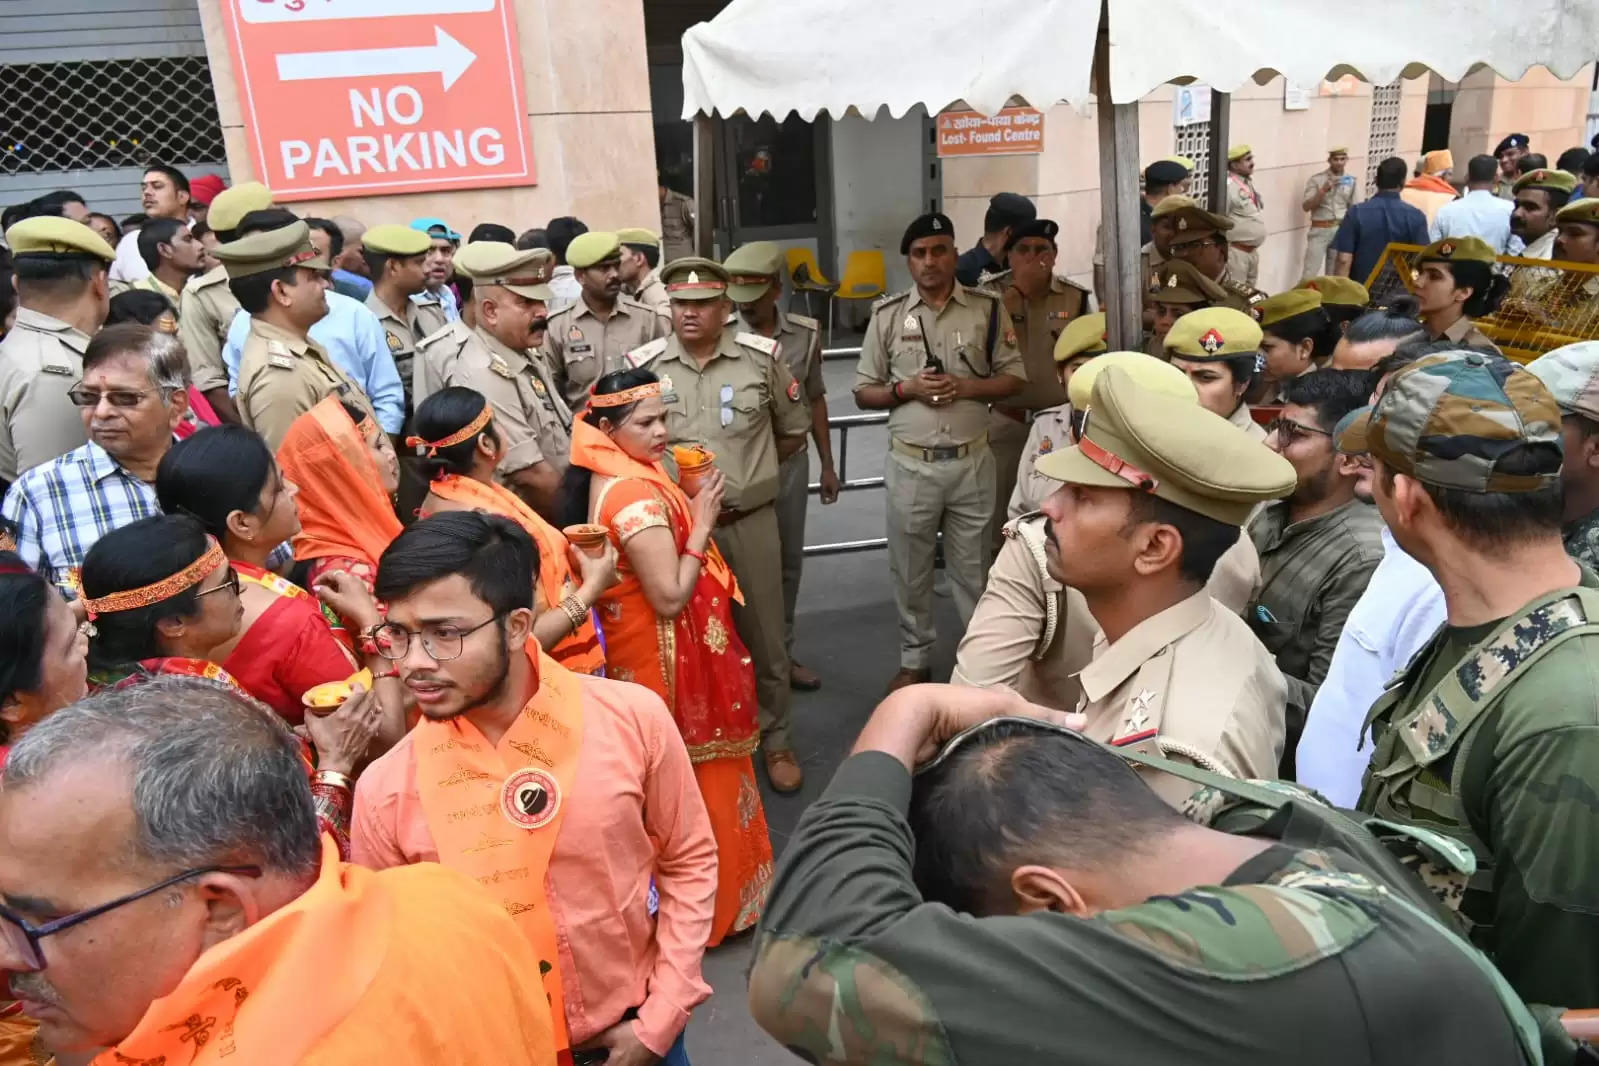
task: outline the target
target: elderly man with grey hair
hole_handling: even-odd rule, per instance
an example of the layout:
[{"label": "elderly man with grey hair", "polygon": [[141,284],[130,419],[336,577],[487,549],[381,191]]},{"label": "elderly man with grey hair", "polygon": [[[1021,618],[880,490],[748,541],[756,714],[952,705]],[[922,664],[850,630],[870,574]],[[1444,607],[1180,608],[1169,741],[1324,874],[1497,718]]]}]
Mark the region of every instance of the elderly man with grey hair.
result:
[{"label": "elderly man with grey hair", "polygon": [[154,486],[157,467],[171,446],[174,433],[189,415],[189,369],[183,348],[175,337],[134,322],[107,327],[95,335],[84,352],[82,380],[61,383],[82,418],[89,443],[25,472],[11,487],[0,506],[0,514],[17,527],[18,555],[52,581],[63,586],[99,537],[132,521],[160,513]]},{"label": "elderly man with grey hair", "polygon": [[192,678],[163,678],[89,698],[43,719],[12,749],[0,781],[0,968],[10,972],[10,993],[39,1025],[39,1043],[61,1055],[105,1048],[116,1062],[208,1064],[230,1060],[264,1065],[419,1066],[446,1062],[542,1065],[555,1062],[550,1016],[532,949],[509,916],[468,878],[432,863],[377,872],[341,863],[331,837],[319,841],[306,773],[295,738],[271,711],[224,684]]}]

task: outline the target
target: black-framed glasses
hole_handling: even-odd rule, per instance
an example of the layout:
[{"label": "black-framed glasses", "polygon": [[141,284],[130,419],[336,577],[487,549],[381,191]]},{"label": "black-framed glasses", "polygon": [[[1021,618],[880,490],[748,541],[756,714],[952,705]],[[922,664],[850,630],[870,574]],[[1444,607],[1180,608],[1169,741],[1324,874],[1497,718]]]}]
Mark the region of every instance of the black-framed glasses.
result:
[{"label": "black-framed glasses", "polygon": [[1331,433],[1316,427],[1307,426],[1287,418],[1279,417],[1267,423],[1265,427],[1268,434],[1276,434],[1286,443],[1290,444],[1302,436],[1316,435],[1330,437]]},{"label": "black-framed glasses", "polygon": [[369,633],[373,640],[380,656],[391,661],[403,660],[409,653],[412,637],[419,638],[426,654],[436,662],[450,661],[459,657],[462,652],[465,638],[504,617],[500,612],[482,622],[468,628],[444,624],[424,626],[421,631],[413,631],[394,622],[386,622],[373,627]]},{"label": "black-framed glasses", "polygon": [[236,597],[242,595],[242,582],[236,570],[230,565],[225,580],[218,585],[208,589],[201,590],[196,593],[196,598],[207,596],[230,588]]},{"label": "black-framed glasses", "polygon": [[1182,258],[1189,254],[1196,252],[1208,246],[1220,243],[1219,239],[1214,237],[1207,238],[1191,241],[1180,244],[1174,243],[1169,246],[1172,257]]},{"label": "black-framed glasses", "polygon": [[155,884],[88,909],[55,919],[38,926],[33,925],[9,908],[0,903],[0,934],[8,948],[8,953],[24,961],[25,967],[10,967],[21,972],[38,972],[47,968],[40,940],[168,888],[186,879],[210,873],[226,873],[251,877],[262,877],[262,868],[254,865],[215,865],[186,870]]},{"label": "black-framed glasses", "polygon": [[932,771],[947,761],[963,746],[973,738],[1000,726],[1024,727],[1042,733],[1068,736],[1085,743],[1097,744],[1079,731],[1038,719],[1016,716],[998,716],[969,727],[947,740],[934,757],[916,767],[913,776],[920,776]]},{"label": "black-framed glasses", "polygon": [[123,389],[96,390],[88,388],[79,383],[68,389],[68,397],[71,403],[80,408],[92,408],[98,406],[103,398],[115,408],[132,408],[138,406],[146,396],[159,394],[169,390],[159,389],[133,390]]}]

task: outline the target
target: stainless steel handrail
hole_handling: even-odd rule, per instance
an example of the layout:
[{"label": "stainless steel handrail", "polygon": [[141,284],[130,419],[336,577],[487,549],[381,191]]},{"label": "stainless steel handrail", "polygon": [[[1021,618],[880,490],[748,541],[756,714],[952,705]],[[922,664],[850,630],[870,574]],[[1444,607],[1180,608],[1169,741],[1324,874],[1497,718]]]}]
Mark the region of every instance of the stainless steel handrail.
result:
[{"label": "stainless steel handrail", "polygon": [[[839,434],[835,455],[835,466],[840,482],[841,491],[855,491],[865,489],[882,489],[886,482],[882,475],[851,480],[848,475],[848,446],[850,429],[887,424],[889,416],[887,411],[856,414],[833,416],[828,419],[829,432],[836,428]],[[807,543],[803,550],[805,556],[817,556],[843,554],[881,549],[888,545],[885,537],[813,545]],[[820,494],[820,482],[808,484],[808,492],[813,495]]]}]

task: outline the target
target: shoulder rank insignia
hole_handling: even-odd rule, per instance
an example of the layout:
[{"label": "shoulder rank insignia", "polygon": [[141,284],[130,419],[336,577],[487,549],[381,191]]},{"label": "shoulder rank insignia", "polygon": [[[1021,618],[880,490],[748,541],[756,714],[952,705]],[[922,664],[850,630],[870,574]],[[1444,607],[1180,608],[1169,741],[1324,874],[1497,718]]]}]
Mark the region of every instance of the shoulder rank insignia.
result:
[{"label": "shoulder rank insignia", "polygon": [[787,321],[791,324],[814,331],[820,331],[820,322],[816,319],[809,316],[789,313],[785,316]]},{"label": "shoulder rank insignia", "polygon": [[668,343],[668,338],[659,338],[624,354],[624,358],[630,367],[635,368],[643,367],[665,351]]},{"label": "shoulder rank insignia", "polygon": [[515,379],[515,373],[501,356],[491,354],[489,363],[489,367],[492,372],[502,377],[509,379]]},{"label": "shoulder rank insignia", "polygon": [[295,366],[295,362],[292,356],[284,354],[272,353],[268,357],[268,362],[270,366],[282,369],[293,369]]},{"label": "shoulder rank insignia", "polygon": [[749,331],[742,331],[736,334],[735,341],[740,344],[774,356],[778,350],[778,342],[773,338],[768,337]]},{"label": "shoulder rank insignia", "polygon": [[69,366],[57,364],[44,364],[41,368],[41,372],[64,376],[73,376],[73,371]]},{"label": "shoulder rank insignia", "polygon": [[291,354],[290,350],[286,345],[279,341],[270,339],[267,343],[267,351],[269,355],[287,355]]}]

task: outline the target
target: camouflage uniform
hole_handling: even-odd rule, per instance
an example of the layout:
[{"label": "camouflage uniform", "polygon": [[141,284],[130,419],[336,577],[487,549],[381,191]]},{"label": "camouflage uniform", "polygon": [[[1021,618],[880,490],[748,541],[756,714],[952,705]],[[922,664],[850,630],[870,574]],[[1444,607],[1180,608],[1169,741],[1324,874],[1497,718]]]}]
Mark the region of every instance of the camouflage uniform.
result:
[{"label": "camouflage uniform", "polygon": [[[1477,870],[1470,878],[1444,873],[1424,851],[1413,858],[1423,876],[1435,880],[1517,992],[1530,1002],[1585,1006],[1599,1001],[1599,804],[1592,781],[1599,761],[1599,666],[1599,578],[1584,568],[1580,586],[1548,593],[1496,622],[1442,629],[1395,680],[1366,716],[1375,747],[1357,807],[1388,822],[1422,826],[1449,834],[1473,849]],[[1350,416],[1340,427],[1340,449],[1369,452],[1395,471],[1460,491],[1513,492],[1555,484],[1559,465],[1515,478],[1494,474],[1489,458],[1559,443],[1560,408],[1538,379],[1502,359],[1473,353],[1429,356],[1393,377],[1378,404]]]},{"label": "camouflage uniform", "polygon": [[1199,887],[1084,918],[1048,911],[982,919],[923,901],[909,873],[914,842],[907,818],[912,778],[897,759],[869,750],[846,760],[824,795],[807,810],[782,862],[759,929],[749,994],[752,1013],[762,1028],[809,1063],[951,1065],[958,1063],[1147,1064],[1182,1062],[1191,1066],[1276,1066],[1288,1052],[1304,1066],[1435,1061],[1536,1062],[1528,1013],[1495,983],[1489,966],[1427,913],[1422,895],[1392,863],[1366,862],[1345,851],[1301,849],[1273,830],[1282,820],[1247,827],[1279,842],[1237,868],[1223,885]]},{"label": "camouflage uniform", "polygon": [[[1557,348],[1526,365],[1527,369],[1542,381],[1554,397],[1564,416],[1576,416],[1590,423],[1599,424],[1599,341],[1586,341]],[[1599,509],[1567,523],[1562,532],[1565,549],[1575,560],[1599,573]]]}]

